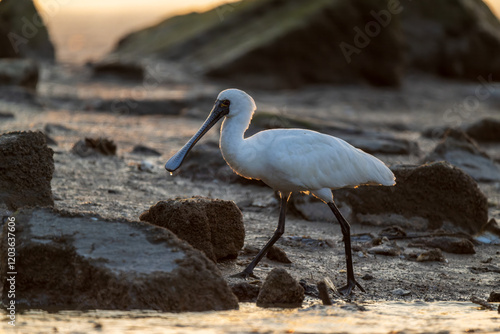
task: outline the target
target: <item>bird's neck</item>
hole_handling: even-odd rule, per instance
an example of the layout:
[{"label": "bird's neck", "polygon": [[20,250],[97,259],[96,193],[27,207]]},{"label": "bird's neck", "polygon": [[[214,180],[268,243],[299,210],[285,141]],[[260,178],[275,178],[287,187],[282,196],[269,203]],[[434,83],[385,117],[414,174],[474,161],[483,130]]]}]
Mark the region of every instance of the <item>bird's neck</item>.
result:
[{"label": "bird's neck", "polygon": [[224,119],[221,130],[220,145],[223,156],[227,163],[234,169],[238,168],[237,163],[242,160],[241,154],[245,151],[243,149],[245,138],[244,140],[244,135],[250,123],[253,113],[241,113],[236,116]]}]

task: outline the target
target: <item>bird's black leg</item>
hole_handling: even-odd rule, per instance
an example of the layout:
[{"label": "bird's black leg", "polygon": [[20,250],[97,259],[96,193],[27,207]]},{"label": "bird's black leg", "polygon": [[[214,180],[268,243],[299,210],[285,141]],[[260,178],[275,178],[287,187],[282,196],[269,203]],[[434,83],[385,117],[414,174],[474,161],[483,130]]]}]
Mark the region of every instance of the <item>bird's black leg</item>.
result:
[{"label": "bird's black leg", "polygon": [[345,296],[349,296],[354,288],[357,286],[362,292],[365,292],[364,288],[355,280],[352,261],[351,241],[350,236],[350,226],[349,224],[342,215],[336,205],[332,201],[327,203],[333,212],[337,219],[340,224],[343,236],[343,239],[345,247],[346,266],[347,272],[347,285],[337,290]]},{"label": "bird's black leg", "polygon": [[260,251],[257,255],[247,267],[244,271],[231,277],[245,278],[252,277],[257,277],[253,274],[253,270],[260,261],[277,240],[281,237],[284,232],[285,228],[285,219],[287,203],[291,193],[285,193],[279,192],[281,200],[280,209],[280,213],[278,226],[274,233],[272,237],[264,247]]}]

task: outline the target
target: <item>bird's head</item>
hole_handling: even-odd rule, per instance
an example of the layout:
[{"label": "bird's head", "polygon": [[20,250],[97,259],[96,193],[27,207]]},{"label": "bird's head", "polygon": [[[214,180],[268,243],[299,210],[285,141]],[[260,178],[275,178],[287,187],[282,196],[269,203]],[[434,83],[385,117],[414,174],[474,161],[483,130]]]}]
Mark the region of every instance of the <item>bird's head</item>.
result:
[{"label": "bird's head", "polygon": [[225,108],[227,105],[228,111],[225,115],[226,117],[231,118],[238,115],[242,113],[252,113],[256,108],[255,102],[252,97],[245,92],[241,90],[237,89],[226,89],[219,94],[215,102],[214,109],[218,106],[221,108]]},{"label": "bird's head", "polygon": [[173,156],[166,163],[165,167],[170,173],[178,169],[191,149],[205,133],[217,123],[221,118],[226,117],[231,118],[242,114],[246,115],[250,118],[256,107],[255,103],[252,97],[243,91],[236,89],[228,89],[223,91],[219,94],[207,119],[195,135]]}]

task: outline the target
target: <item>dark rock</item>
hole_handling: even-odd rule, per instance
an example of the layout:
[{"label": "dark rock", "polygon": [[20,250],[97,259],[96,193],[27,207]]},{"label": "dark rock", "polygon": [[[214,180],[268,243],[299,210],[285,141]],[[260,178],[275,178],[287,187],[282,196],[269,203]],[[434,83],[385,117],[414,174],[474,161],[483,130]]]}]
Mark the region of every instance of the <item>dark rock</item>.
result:
[{"label": "dark rock", "polygon": [[464,130],[470,137],[478,141],[485,142],[500,142],[500,119],[486,118],[466,126]]},{"label": "dark rock", "polygon": [[282,263],[292,263],[292,261],[288,258],[286,253],[281,249],[276,246],[272,246],[268,251],[266,255],[267,258],[274,261]]},{"label": "dark rock", "polygon": [[116,59],[107,59],[93,64],[93,70],[95,75],[98,76],[108,75],[117,76],[121,78],[135,80],[144,80],[144,67],[136,62]]},{"label": "dark rock", "polygon": [[0,135],[0,202],[4,202],[9,209],[15,210],[24,206],[50,206],[54,205],[51,187],[51,182],[54,170],[53,150],[47,147],[45,136],[42,132],[11,132]]},{"label": "dark rock", "polygon": [[404,237],[407,235],[405,231],[400,227],[396,225],[397,226],[390,226],[381,230],[379,234],[380,236],[384,237]]},{"label": "dark rock", "polygon": [[126,98],[122,99],[101,100],[95,108],[88,108],[93,110],[117,113],[127,115],[172,115],[177,116],[181,114],[184,108],[186,108],[186,104],[183,100],[165,99],[131,99]]},{"label": "dark rock", "polygon": [[418,255],[416,259],[417,262],[429,262],[433,261],[446,262],[446,260],[444,256],[439,248],[435,248],[427,251],[425,251]]},{"label": "dark rock", "polygon": [[27,105],[31,108],[37,109],[41,109],[43,106],[39,100],[34,90],[19,86],[6,86],[0,85],[0,97],[3,102],[7,102],[11,103]]},{"label": "dark rock", "polygon": [[47,134],[45,132],[45,138],[47,145],[52,146],[56,146],[58,145],[56,141],[51,137]]},{"label": "dark rock", "polygon": [[55,57],[55,52],[54,47],[50,40],[47,29],[42,18],[37,11],[32,0],[4,0],[0,2],[0,58],[30,58],[54,61]]},{"label": "dark rock", "polygon": [[329,295],[328,287],[324,280],[317,282],[317,284],[318,294],[320,299],[322,300],[322,304],[325,305],[332,305],[332,302]]},{"label": "dark rock", "polygon": [[72,129],[65,126],[61,124],[51,123],[46,123],[44,127],[44,131],[51,134],[58,133],[73,133],[76,131]]},{"label": "dark rock", "polygon": [[438,248],[445,252],[459,254],[475,254],[474,244],[469,240],[464,238],[448,237],[437,237],[422,239],[417,240],[409,244],[409,247],[414,247],[423,246],[427,247]]},{"label": "dark rock", "polygon": [[[16,244],[16,293],[21,297],[16,299],[16,306],[32,308],[69,309],[149,309],[168,312],[238,309],[237,299],[233,294],[216,266],[201,253],[179,239],[168,230],[145,223],[126,221],[106,220],[100,217],[61,212],[37,208],[33,209],[23,209],[15,214]],[[4,286],[2,297],[4,304],[7,300],[7,238],[1,237],[1,281]],[[3,233],[7,233],[8,224],[4,224]]]},{"label": "dark rock", "polygon": [[13,113],[7,112],[0,112],[0,119],[13,118],[15,118],[15,115]]},{"label": "dark rock", "polygon": [[105,138],[86,138],[83,140],[81,140],[75,143],[71,151],[81,157],[85,157],[92,156],[97,154],[108,155],[116,155],[116,149],[117,149],[116,145],[112,140]]},{"label": "dark rock", "polygon": [[500,76],[500,39],[499,35],[500,24],[497,18],[482,0],[460,0],[440,1],[426,0],[418,1],[404,0],[400,3],[404,9],[400,15],[401,30],[403,31],[406,47],[405,54],[408,67],[446,77],[468,79],[476,81],[480,75],[486,78],[492,75],[497,81]]},{"label": "dark rock", "polygon": [[204,252],[206,256],[215,262],[222,259],[232,258],[236,258],[244,243],[245,233],[242,214],[234,202],[197,197],[185,199],[170,199],[166,201],[160,201],[148,210],[141,214],[140,219],[159,226],[167,228],[173,232],[180,238],[188,242],[194,247]]},{"label": "dark rock", "polygon": [[[460,169],[445,162],[437,162],[419,166],[411,165],[399,165],[391,168],[396,177],[396,185],[392,187],[370,186],[361,186],[355,189],[340,189],[333,192],[337,202],[341,202],[351,207],[351,221],[384,226],[398,225],[406,229],[426,229],[433,230],[441,228],[455,232],[460,231],[470,234],[474,234],[480,231],[488,221],[488,209],[487,198],[481,191],[474,180]],[[415,225],[415,221],[419,226]]]},{"label": "dark rock", "polygon": [[231,284],[230,286],[234,294],[238,299],[239,302],[255,302],[257,299],[260,290],[259,286],[254,284],[250,284],[247,282],[243,282],[239,283]]},{"label": "dark rock", "polygon": [[475,142],[466,134],[460,130],[453,129],[449,129],[443,138],[429,155],[423,159],[423,162],[431,162],[445,160],[462,169],[476,180],[488,182],[495,181],[500,181],[500,168],[485,152],[481,151]]},{"label": "dark rock", "polygon": [[383,240],[381,244],[372,247],[367,250],[368,253],[389,256],[399,256],[401,253],[401,248],[397,245],[395,241],[390,241],[386,238],[381,239]]},{"label": "dark rock", "polygon": [[[203,13],[193,13],[168,19],[154,26],[133,33],[123,38],[110,57],[133,57],[138,59],[152,55],[160,58],[179,61],[183,64],[211,77],[234,80],[238,79],[244,84],[262,88],[262,84],[270,88],[295,87],[312,83],[368,82],[374,85],[387,86],[397,86],[400,81],[400,74],[403,63],[401,36],[396,16],[361,50],[354,46],[357,34],[355,28],[364,29],[367,23],[374,20],[369,11],[387,10],[387,2],[378,0],[364,1],[322,1],[306,2],[299,0],[284,1],[278,0],[246,1],[237,5],[227,4]],[[221,46],[225,49],[224,55],[217,52]],[[252,36],[248,36],[247,31],[252,31]],[[345,45],[344,50],[338,45]],[[319,43],[326,40],[330,43]]]},{"label": "dark rock", "polygon": [[494,218],[491,218],[481,231],[481,234],[488,234],[490,233],[497,237],[497,240],[500,236],[500,226],[496,221]]},{"label": "dark rock", "polygon": [[39,71],[38,66],[34,60],[30,59],[0,59],[0,85],[9,86],[18,86],[33,90],[36,90],[37,85],[39,76]]},{"label": "dark rock", "polygon": [[478,267],[469,267],[470,271],[476,274],[483,273],[493,272],[494,273],[499,273],[500,275],[500,267],[493,265],[484,265],[486,266]]},{"label": "dark rock", "polygon": [[143,145],[136,145],[131,152],[132,154],[145,155],[161,156],[162,154],[156,150]]},{"label": "dark rock", "polygon": [[426,138],[437,140],[439,140],[443,138],[446,132],[452,128],[448,126],[439,126],[435,127],[431,127],[427,128],[422,132],[422,136]]},{"label": "dark rock", "polygon": [[306,295],[311,296],[317,298],[319,297],[319,292],[317,286],[312,284],[307,283],[307,281],[303,279],[302,278],[299,282],[299,284],[303,287],[305,294]]},{"label": "dark rock", "polygon": [[373,280],[374,278],[374,276],[370,274],[366,274],[360,278],[364,279],[362,280]]},{"label": "dark rock", "polygon": [[[500,120],[492,118],[484,118],[474,123],[465,125],[459,128],[471,138],[477,141],[482,142],[500,142]],[[439,127],[432,127],[427,129],[423,131],[422,135],[427,138],[436,139],[442,139],[447,131],[453,128],[446,126],[441,126]]]},{"label": "dark rock", "polygon": [[489,297],[487,301],[490,302],[500,302],[500,292],[496,292],[495,291],[491,292]]},{"label": "dark rock", "polygon": [[300,284],[292,277],[289,274],[285,269],[277,268],[271,271],[268,275],[260,290],[257,300],[257,306],[262,307],[285,307],[290,308],[301,307],[304,296],[304,290]]}]

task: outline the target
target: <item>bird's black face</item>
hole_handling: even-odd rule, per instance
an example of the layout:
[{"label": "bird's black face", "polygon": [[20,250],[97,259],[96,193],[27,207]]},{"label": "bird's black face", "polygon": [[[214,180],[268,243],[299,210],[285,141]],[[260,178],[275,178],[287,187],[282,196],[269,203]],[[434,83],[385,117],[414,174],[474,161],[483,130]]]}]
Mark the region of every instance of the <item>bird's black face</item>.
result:
[{"label": "bird's black face", "polygon": [[213,108],[208,117],[204,123],[198,131],[180,150],[169,159],[165,165],[166,171],[172,172],[179,168],[183,162],[185,158],[194,145],[198,142],[200,138],[223,117],[229,114],[230,108],[230,101],[226,99],[216,100]]}]

